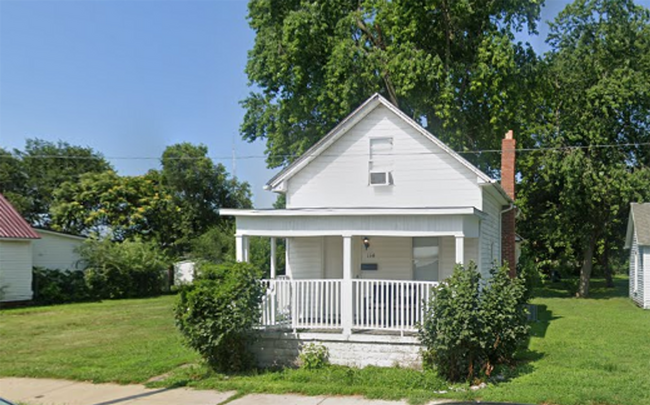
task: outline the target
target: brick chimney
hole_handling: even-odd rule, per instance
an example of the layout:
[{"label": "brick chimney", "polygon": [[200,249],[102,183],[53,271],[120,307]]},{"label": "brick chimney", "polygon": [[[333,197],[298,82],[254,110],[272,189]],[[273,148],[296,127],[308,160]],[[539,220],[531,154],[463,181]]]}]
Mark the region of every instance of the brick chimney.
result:
[{"label": "brick chimney", "polygon": [[[509,197],[513,200],[515,199],[515,152],[516,142],[513,136],[513,131],[509,130],[502,141],[501,181],[501,186]],[[502,213],[502,236],[501,251],[503,263],[508,265],[509,271],[511,277],[516,277],[515,230],[515,221],[516,209],[514,208],[506,212]]]}]

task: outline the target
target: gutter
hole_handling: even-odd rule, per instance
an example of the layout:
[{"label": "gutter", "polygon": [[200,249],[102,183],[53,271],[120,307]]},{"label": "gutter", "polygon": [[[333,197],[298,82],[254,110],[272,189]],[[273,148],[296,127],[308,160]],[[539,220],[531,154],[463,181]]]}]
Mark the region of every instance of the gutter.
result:
[{"label": "gutter", "polygon": [[[516,205],[514,203],[510,203],[508,207],[508,208],[501,210],[501,214],[508,212],[516,208]],[[517,211],[516,216],[517,218],[519,215],[519,211]]]}]

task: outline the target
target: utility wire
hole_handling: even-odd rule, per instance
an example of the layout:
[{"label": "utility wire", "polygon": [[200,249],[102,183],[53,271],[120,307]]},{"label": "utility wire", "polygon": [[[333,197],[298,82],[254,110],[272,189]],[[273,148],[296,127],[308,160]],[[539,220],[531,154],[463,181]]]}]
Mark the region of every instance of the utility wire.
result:
[{"label": "utility wire", "polygon": [[[632,147],[650,146],[650,142],[636,143],[610,144],[575,146],[551,147],[523,148],[516,148],[516,153],[525,152],[554,151],[579,150],[594,148],[602,149]],[[138,156],[71,156],[49,155],[22,155],[20,159],[60,159],[83,160],[95,160],[99,159],[112,160],[162,160],[162,157]],[[241,156],[221,156],[164,158],[167,160],[201,160],[207,158],[213,160],[233,160],[266,159],[267,155],[245,155]],[[443,155],[448,153],[444,150],[436,151],[396,153],[379,153],[376,155],[389,156],[407,156],[430,155]],[[502,153],[502,149],[487,149],[483,150],[455,151],[459,155],[471,154]],[[274,156],[280,158],[291,158],[315,156],[317,155],[284,154]],[[369,156],[369,153],[349,153],[345,156],[358,156],[360,157]],[[342,155],[321,153],[317,156],[338,157]],[[5,158],[17,158],[13,155],[0,155],[0,159]]]}]

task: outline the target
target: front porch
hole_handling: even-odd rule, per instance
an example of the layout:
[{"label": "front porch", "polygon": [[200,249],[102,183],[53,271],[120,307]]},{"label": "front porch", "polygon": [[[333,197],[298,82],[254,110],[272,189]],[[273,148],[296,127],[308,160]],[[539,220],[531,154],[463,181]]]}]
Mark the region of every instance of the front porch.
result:
[{"label": "front porch", "polygon": [[[493,255],[486,248],[494,250],[496,235],[482,233],[481,222],[487,215],[474,207],[445,208],[357,209],[222,210],[221,215],[234,215],[237,221],[236,250],[237,261],[249,261],[249,236],[269,237],[271,251],[269,279],[263,281],[266,290],[262,305],[261,327],[265,330],[286,332],[323,331],[338,333],[345,337],[370,333],[402,336],[415,333],[426,311],[432,288],[451,274],[456,264],[475,262],[481,268],[481,261],[492,260]],[[286,242],[285,274],[278,277],[276,265],[277,243],[280,238]]]}]

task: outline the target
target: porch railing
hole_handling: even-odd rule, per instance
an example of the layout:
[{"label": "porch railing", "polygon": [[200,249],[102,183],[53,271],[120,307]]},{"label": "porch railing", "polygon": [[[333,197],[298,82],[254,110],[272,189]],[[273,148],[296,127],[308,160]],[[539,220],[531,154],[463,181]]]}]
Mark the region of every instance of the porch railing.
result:
[{"label": "porch railing", "polygon": [[273,327],[289,327],[294,329],[303,328],[326,329],[341,329],[341,280],[333,279],[329,280],[313,279],[311,280],[262,280],[267,290],[262,302],[262,326]]},{"label": "porch railing", "polygon": [[353,328],[358,329],[390,330],[399,331],[416,331],[418,325],[422,320],[431,295],[431,289],[438,284],[437,282],[380,280],[362,280],[354,279],[353,284],[353,303],[354,307]]},{"label": "porch railing", "polygon": [[261,326],[265,328],[292,329],[341,329],[347,326],[342,324],[346,310],[352,320],[350,327],[355,330],[371,330],[416,331],[418,323],[422,321],[426,306],[431,296],[431,288],[439,283],[432,282],[386,280],[347,280],[351,285],[351,297],[342,297],[344,280],[338,279],[321,279],[299,280],[276,279],[262,281],[266,291],[262,301],[262,313]]}]

